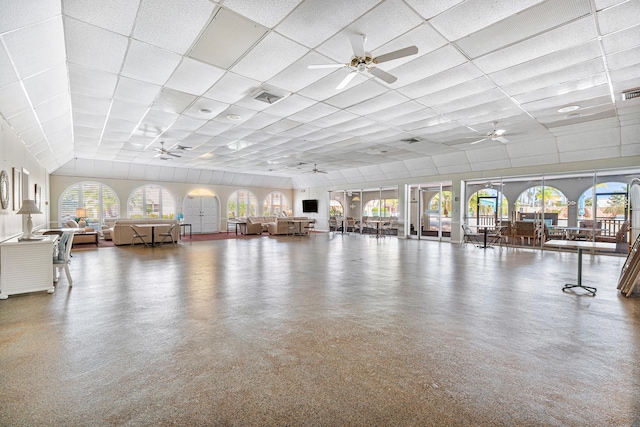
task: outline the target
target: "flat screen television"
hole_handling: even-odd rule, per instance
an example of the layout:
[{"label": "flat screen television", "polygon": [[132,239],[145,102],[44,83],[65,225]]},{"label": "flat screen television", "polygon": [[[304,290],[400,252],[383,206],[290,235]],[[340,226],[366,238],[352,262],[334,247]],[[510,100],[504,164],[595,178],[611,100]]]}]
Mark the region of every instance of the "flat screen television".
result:
[{"label": "flat screen television", "polygon": [[302,209],[304,213],[317,213],[318,211],[318,200],[316,199],[305,199],[307,200],[302,200]]}]

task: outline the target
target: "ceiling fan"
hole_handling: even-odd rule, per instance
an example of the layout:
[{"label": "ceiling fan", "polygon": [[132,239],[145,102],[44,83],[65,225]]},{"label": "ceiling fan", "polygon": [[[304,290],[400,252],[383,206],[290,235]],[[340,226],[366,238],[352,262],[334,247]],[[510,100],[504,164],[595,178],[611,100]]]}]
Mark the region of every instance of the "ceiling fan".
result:
[{"label": "ceiling fan", "polygon": [[304,173],[321,173],[325,174],[329,172],[321,170],[320,171],[317,167],[317,164],[314,164],[314,168],[309,171],[303,172]]},{"label": "ceiling fan", "polygon": [[171,152],[171,151],[164,148],[164,141],[161,141],[161,148],[158,148],[154,147],[154,149],[159,153],[154,156],[155,157],[161,157],[162,160],[167,160],[167,158],[162,158],[165,156],[172,156],[178,158],[182,157],[182,156]]},{"label": "ceiling fan", "polygon": [[[483,138],[470,143],[472,145],[473,145],[486,140],[489,139],[493,141],[498,141],[504,143],[508,142],[508,140],[502,136],[507,132],[503,129],[496,129],[498,122],[492,122],[493,130],[486,134],[487,135]],[[466,137],[469,138],[476,138],[474,137]]]},{"label": "ceiling fan", "polygon": [[367,72],[389,84],[394,83],[398,78],[376,67],[377,64],[397,59],[418,53],[418,48],[415,46],[411,46],[384,54],[373,58],[370,53],[365,51],[365,46],[366,36],[353,34],[350,38],[354,54],[350,62],[346,64],[331,64],[309,65],[308,69],[334,68],[349,67],[352,71],[337,85],[336,90],[340,90],[347,86],[350,81],[360,72]]}]

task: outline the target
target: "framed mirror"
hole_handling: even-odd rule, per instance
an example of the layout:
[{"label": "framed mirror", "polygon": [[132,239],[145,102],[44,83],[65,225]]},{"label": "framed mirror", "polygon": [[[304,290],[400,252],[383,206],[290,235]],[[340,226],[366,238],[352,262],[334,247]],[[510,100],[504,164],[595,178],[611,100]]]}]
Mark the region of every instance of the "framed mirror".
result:
[{"label": "framed mirror", "polygon": [[10,188],[8,175],[6,171],[2,170],[0,173],[0,202],[2,209],[7,209],[9,202],[9,188]]}]

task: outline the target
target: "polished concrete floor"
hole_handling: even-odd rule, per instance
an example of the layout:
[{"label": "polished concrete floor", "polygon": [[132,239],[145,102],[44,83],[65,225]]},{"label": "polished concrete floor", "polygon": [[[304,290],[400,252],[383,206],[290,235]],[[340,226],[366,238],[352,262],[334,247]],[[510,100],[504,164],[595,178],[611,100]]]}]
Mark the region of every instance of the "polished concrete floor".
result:
[{"label": "polished concrete floor", "polygon": [[482,426],[640,426],[640,297],[623,298],[615,288],[624,257],[584,255],[585,283],[599,288],[595,297],[560,291],[563,285],[576,279],[577,254],[526,249],[488,250],[432,242],[321,234],[309,237],[273,237],[188,243],[158,248],[126,247],[75,250],[71,268],[73,289],[62,276],[54,294],[41,293],[10,297],[0,303],[0,426],[194,425],[327,426],[477,425]]}]

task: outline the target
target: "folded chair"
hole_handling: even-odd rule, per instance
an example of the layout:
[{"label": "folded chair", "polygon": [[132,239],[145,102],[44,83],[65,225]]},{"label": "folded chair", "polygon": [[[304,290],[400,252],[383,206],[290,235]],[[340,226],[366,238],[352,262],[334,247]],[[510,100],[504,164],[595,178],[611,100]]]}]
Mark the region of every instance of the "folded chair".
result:
[{"label": "folded chair", "polygon": [[150,246],[150,244],[146,242],[144,238],[148,236],[145,234],[140,234],[136,228],[132,225],[130,225],[131,231],[132,229],[133,235],[131,245],[132,246],[136,245],[135,244],[137,238],[138,239],[146,246]]},{"label": "folded chair", "polygon": [[160,246],[167,241],[168,238],[173,245],[177,244],[173,236],[173,231],[176,225],[177,224],[172,224],[169,229],[165,232],[161,232],[157,235],[161,238],[159,246]]},{"label": "folded chair", "polygon": [[483,243],[483,238],[484,238],[483,234],[478,233],[474,233],[469,227],[463,224],[461,224],[461,225],[463,232],[463,238],[461,244],[465,244],[471,242],[475,244],[479,244]]}]

